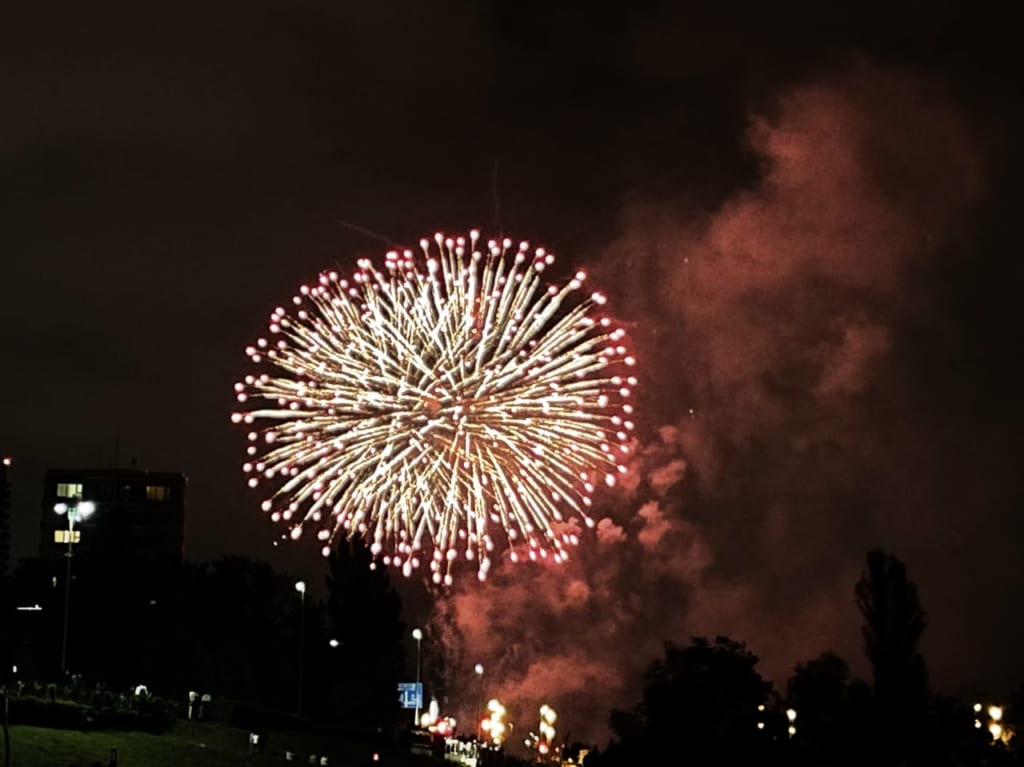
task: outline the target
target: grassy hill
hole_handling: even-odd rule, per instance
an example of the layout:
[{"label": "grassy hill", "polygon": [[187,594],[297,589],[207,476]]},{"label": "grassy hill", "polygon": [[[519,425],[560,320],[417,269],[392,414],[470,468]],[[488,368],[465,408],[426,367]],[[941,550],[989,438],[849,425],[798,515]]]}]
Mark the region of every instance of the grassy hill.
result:
[{"label": "grassy hill", "polygon": [[[11,751],[11,767],[93,767],[94,763],[107,767],[112,749],[117,748],[118,767],[237,767],[251,765],[266,767],[281,765],[308,765],[310,754],[326,755],[330,766],[356,767],[382,765],[405,767],[413,763],[404,755],[382,752],[380,761],[374,761],[372,747],[348,741],[305,734],[269,733],[265,754],[250,754],[247,731],[214,723],[203,722],[192,725],[183,722],[166,734],[158,735],[136,732],[63,730],[13,724],[10,729]],[[295,755],[293,762],[285,759],[285,749],[291,749]],[[2,763],[2,743],[0,743],[0,763]]]}]

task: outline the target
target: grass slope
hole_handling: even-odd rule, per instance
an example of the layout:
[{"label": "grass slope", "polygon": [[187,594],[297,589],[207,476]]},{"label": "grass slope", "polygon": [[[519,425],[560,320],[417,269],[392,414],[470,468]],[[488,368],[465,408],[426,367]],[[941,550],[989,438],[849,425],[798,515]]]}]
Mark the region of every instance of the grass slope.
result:
[{"label": "grass slope", "polygon": [[[394,767],[407,764],[407,760],[388,755],[378,763],[373,762],[371,750],[367,747],[338,740],[270,734],[266,755],[249,754],[247,731],[211,723],[190,725],[182,723],[169,733],[158,735],[136,732],[100,731],[85,732],[20,725],[11,726],[11,767],[91,767],[97,763],[106,767],[113,747],[117,749],[118,767],[244,767],[248,765],[306,765],[311,753],[328,754],[330,766],[388,764]],[[294,747],[295,761],[285,761],[283,753],[286,747]],[[2,743],[0,743],[0,762],[2,762]]]}]

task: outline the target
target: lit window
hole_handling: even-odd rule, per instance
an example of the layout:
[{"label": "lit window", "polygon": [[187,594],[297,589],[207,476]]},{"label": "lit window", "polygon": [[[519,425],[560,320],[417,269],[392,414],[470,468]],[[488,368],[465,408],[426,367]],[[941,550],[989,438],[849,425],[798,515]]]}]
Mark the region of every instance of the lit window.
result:
[{"label": "lit window", "polygon": [[78,483],[58,483],[57,488],[57,497],[70,499],[73,498],[78,498],[82,496],[82,484]]},{"label": "lit window", "polygon": [[[68,543],[69,531],[65,529],[59,529],[54,531],[54,539],[55,543],[66,544]],[[79,543],[81,538],[81,530],[72,530],[71,543]]]},{"label": "lit window", "polygon": [[149,501],[165,501],[169,499],[169,488],[165,486],[146,486],[146,499]]}]

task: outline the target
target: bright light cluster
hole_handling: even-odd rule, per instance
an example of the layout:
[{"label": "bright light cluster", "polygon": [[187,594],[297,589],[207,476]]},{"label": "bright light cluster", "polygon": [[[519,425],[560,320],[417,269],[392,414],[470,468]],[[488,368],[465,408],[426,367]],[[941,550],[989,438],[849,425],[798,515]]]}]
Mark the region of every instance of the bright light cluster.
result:
[{"label": "bright light cluster", "polygon": [[273,521],[285,524],[294,540],[310,529],[322,543],[325,556],[337,538],[359,535],[370,544],[374,556],[409,575],[425,562],[435,582],[451,583],[453,566],[461,560],[475,563],[480,580],[486,578],[495,550],[507,549],[509,558],[563,561],[578,540],[576,518],[593,527],[589,509],[596,485],[614,486],[632,442],[634,359],[626,345],[625,331],[600,313],[606,297],[585,288],[586,275],[580,270],[562,287],[544,284],[542,275],[555,259],[543,249],[505,239],[484,242],[474,230],[468,237],[421,239],[419,251],[388,252],[382,270],[363,258],[351,279],[327,270],[269,316],[269,337],[259,339],[245,351],[258,369],[234,386],[241,409],[231,419],[248,430],[248,457],[243,467],[251,488],[269,488],[261,507]]},{"label": "bright light cluster", "polygon": [[547,704],[543,704],[540,708],[540,720],[538,733],[530,733],[530,737],[523,741],[528,748],[535,748],[541,757],[546,757],[552,750],[556,731],[554,725],[557,720],[557,714],[553,708]]},{"label": "bright light cluster", "polygon": [[487,716],[481,721],[481,728],[494,745],[499,746],[503,743],[506,733],[506,727],[505,720],[507,712],[505,707],[496,699],[491,699],[487,705]]}]

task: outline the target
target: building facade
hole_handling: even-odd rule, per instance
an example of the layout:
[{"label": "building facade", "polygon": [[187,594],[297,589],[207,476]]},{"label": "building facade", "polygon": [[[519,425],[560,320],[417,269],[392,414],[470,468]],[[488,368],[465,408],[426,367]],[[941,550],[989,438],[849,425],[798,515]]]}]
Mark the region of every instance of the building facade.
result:
[{"label": "building facade", "polygon": [[[71,541],[75,557],[115,557],[121,560],[133,558],[181,564],[183,557],[185,504],[187,481],[184,474],[146,471],[131,469],[74,470],[50,470],[45,475],[41,517],[40,558],[52,561],[63,557]],[[74,508],[88,502],[94,510],[88,517],[76,519],[70,533],[68,513],[58,514],[55,510],[58,506]]]}]

